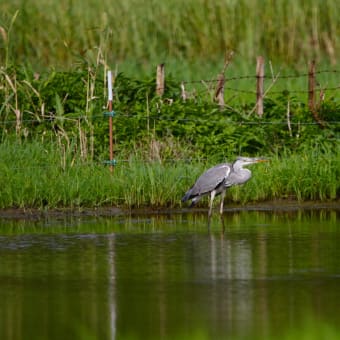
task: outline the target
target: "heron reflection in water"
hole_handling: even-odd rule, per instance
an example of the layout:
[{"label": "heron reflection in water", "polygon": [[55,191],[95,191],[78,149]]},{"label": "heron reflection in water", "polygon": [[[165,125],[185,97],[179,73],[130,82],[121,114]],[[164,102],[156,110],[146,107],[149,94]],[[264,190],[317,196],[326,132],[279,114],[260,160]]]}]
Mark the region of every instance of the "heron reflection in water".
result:
[{"label": "heron reflection in water", "polygon": [[185,194],[182,199],[183,202],[190,200],[192,201],[190,207],[194,206],[203,196],[210,194],[210,202],[208,216],[208,224],[209,226],[212,212],[213,202],[216,196],[221,194],[220,210],[220,214],[222,218],[224,200],[227,188],[231,187],[235,185],[240,185],[246,182],[251,178],[252,174],[250,170],[242,167],[252,164],[267,161],[267,159],[263,158],[238,157],[233,163],[225,163],[219,164],[207,170],[199,177],[195,183]]}]

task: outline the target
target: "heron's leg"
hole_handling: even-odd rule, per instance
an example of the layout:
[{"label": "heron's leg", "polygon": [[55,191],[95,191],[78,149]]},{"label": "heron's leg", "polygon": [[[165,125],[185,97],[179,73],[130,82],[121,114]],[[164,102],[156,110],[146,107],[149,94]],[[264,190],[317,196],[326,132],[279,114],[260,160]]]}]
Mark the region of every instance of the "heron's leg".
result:
[{"label": "heron's leg", "polygon": [[226,190],[222,191],[221,196],[220,209],[220,213],[222,216],[223,212],[224,199],[225,197],[226,191],[224,191]]},{"label": "heron's leg", "polygon": [[213,201],[215,197],[216,193],[214,189],[210,194],[210,202],[209,206],[208,219],[208,228],[210,231],[210,224],[212,212],[213,205]]},{"label": "heron's leg", "polygon": [[209,220],[210,218],[212,213],[213,203],[216,193],[216,192],[214,189],[212,192],[211,190],[210,197],[210,205],[208,214]]}]

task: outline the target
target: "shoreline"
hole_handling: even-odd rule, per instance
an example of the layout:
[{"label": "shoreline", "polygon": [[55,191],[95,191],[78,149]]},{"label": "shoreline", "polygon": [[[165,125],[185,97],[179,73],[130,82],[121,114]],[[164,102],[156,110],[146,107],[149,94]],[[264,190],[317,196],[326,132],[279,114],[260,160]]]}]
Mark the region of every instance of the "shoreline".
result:
[{"label": "shoreline", "polygon": [[[106,217],[129,216],[145,216],[182,214],[207,213],[208,207],[192,208],[185,207],[177,208],[136,208],[128,209],[130,208],[109,207],[107,206],[94,208],[89,207],[44,209],[32,208],[8,208],[0,209],[0,219],[19,220],[29,220],[37,221],[47,218],[76,217],[78,218],[85,217]],[[323,210],[340,211],[340,200],[325,202],[318,201],[300,202],[292,200],[288,201],[284,200],[269,201],[271,202],[254,203],[243,205],[238,204],[230,205],[226,205],[224,209],[224,214],[233,213],[243,211],[284,212],[290,212],[316,210]],[[218,210],[216,205],[214,210]]]}]

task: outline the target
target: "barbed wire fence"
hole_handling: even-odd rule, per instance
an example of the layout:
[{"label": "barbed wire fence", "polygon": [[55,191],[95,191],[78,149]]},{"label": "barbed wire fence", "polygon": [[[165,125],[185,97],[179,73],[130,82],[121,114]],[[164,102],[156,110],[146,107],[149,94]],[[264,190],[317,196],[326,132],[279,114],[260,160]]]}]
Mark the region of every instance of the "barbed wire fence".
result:
[{"label": "barbed wire fence", "polygon": [[[340,70],[333,69],[316,70],[316,65],[314,61],[309,62],[309,69],[307,73],[299,73],[287,75],[281,75],[280,71],[275,75],[272,71],[270,75],[264,75],[264,59],[261,57],[257,57],[256,74],[227,77],[225,74],[225,69],[214,79],[179,81],[179,91],[181,99],[185,102],[193,98],[198,93],[209,92],[213,100],[220,108],[224,108],[229,104],[224,101],[229,93],[246,94],[256,97],[256,103],[249,114],[256,114],[262,119],[255,121],[234,121],[228,120],[226,124],[245,125],[280,125],[284,126],[288,125],[318,125],[324,128],[324,123],[320,118],[318,114],[318,110],[325,99],[326,94],[332,94],[333,97],[337,97],[340,90],[340,79],[339,85],[325,86],[321,86],[317,80],[317,76],[326,74],[335,75],[340,75]],[[302,121],[296,122],[288,121],[284,116],[282,121],[272,121],[264,119],[264,101],[269,94],[306,94],[306,102],[315,121]],[[201,117],[193,118],[180,118],[162,117],[155,115],[146,114],[142,116],[139,114],[129,114],[116,112],[115,115],[133,119],[135,118],[148,120],[152,119],[156,121],[163,120],[181,122],[187,122],[204,123],[206,119]],[[44,117],[37,119],[24,119],[21,117],[19,123],[17,118],[0,120],[0,126],[24,124],[47,123],[54,123],[56,119],[55,115],[44,115]],[[164,101],[172,100],[164,97],[166,86],[165,68],[164,64],[157,65],[155,90],[158,97]],[[294,79],[304,79],[306,86],[304,89],[289,89],[273,90],[277,82]],[[237,82],[241,82],[246,80],[254,82],[254,90],[247,88],[239,88],[229,85]],[[89,119],[85,114],[71,117],[62,117],[66,121],[79,121]],[[326,125],[331,127],[340,125],[340,121],[336,120],[328,121]],[[94,119],[103,117],[102,112],[91,116]],[[192,93],[186,89],[190,86],[193,87]],[[114,160],[110,159],[107,163],[112,165]],[[201,86],[204,88],[197,91],[197,86]],[[45,165],[36,165],[39,167],[49,167]],[[119,162],[127,162],[129,161],[120,159]],[[210,118],[208,122],[215,123]]]},{"label": "barbed wire fence", "polygon": [[[185,86],[190,85],[200,85],[205,88],[200,91],[195,88],[195,93],[211,91],[215,91],[214,99],[222,106],[225,105],[224,100],[228,91],[237,93],[254,95],[257,99],[257,108],[259,101],[263,101],[266,95],[271,94],[304,94],[308,95],[308,103],[309,107],[313,112],[317,107],[317,99],[316,94],[320,93],[321,98],[318,98],[322,101],[326,92],[334,92],[340,90],[340,78],[339,85],[331,86],[321,86],[316,79],[316,75],[327,74],[340,74],[340,70],[333,69],[321,70],[316,70],[314,61],[311,62],[309,67],[310,69],[308,73],[300,73],[288,75],[281,75],[280,69],[277,74],[265,75],[263,72],[264,60],[258,56],[257,66],[257,73],[253,75],[246,75],[227,77],[224,73],[219,74],[217,78],[211,79],[189,80],[178,81],[181,97],[184,101],[190,99],[190,95],[186,91]],[[272,90],[274,83],[290,79],[298,79],[305,78],[308,88],[296,90],[288,89]],[[165,65],[161,64],[157,66],[156,81],[156,93],[160,98],[164,95],[166,77],[165,76]],[[229,85],[229,83],[243,80],[253,80],[256,84],[254,90],[247,88],[237,88]],[[36,119],[22,119],[21,122],[26,123],[31,123],[52,122],[56,119],[54,115],[46,115],[42,118]],[[7,120],[0,120],[0,125],[4,125],[16,123],[18,119],[11,119]],[[86,115],[72,116],[73,120],[87,119]],[[270,122],[260,120],[259,124],[270,124]],[[101,113],[91,116],[95,118],[102,117]],[[265,91],[264,83],[270,81],[268,87]],[[125,115],[123,116],[134,118],[134,115]],[[264,115],[256,110],[258,115]],[[223,93],[223,96],[218,96],[219,93]],[[64,120],[69,120],[65,116]],[[139,115],[138,118],[144,118]],[[339,122],[330,122],[336,124]],[[262,68],[262,72],[258,70]]]},{"label": "barbed wire fence", "polygon": [[[263,76],[261,80],[258,75],[246,75],[244,76],[223,78],[223,89],[226,91],[249,94],[263,98],[266,93],[260,93],[256,90],[236,88],[231,86],[225,86],[230,82],[243,80],[247,79],[259,82],[266,80],[274,81],[273,76]],[[294,90],[289,89],[275,90],[270,89],[267,94],[309,94],[313,99],[313,109],[315,109],[315,94],[320,92],[324,94],[328,92],[340,90],[340,78],[338,86],[323,87],[319,87],[317,83],[308,89]],[[206,86],[206,84],[210,84],[210,88],[199,91],[194,91],[197,93],[217,90],[218,83],[221,82],[221,79],[215,78],[216,79],[196,80],[178,82],[180,83],[179,91],[181,91],[181,96],[184,101],[190,99],[183,85],[198,85]],[[54,122],[56,119],[55,115],[46,115],[38,119],[21,119],[21,123],[31,123]],[[301,73],[303,74],[287,75],[280,75],[274,80],[278,81],[286,79],[307,78],[312,75],[308,73]],[[162,97],[165,89],[165,76],[162,74],[163,82],[156,81],[160,86],[155,88],[158,96]],[[322,70],[314,72],[314,76],[320,74],[340,74],[340,70]],[[151,118],[158,119],[158,120],[163,119],[167,120],[194,121],[201,122],[203,119],[174,119],[155,116]],[[284,122],[272,122],[263,120],[255,123],[253,122],[244,122],[244,124],[287,124]],[[0,121],[0,125],[8,125],[17,123],[17,119],[4,119]],[[78,120],[87,119],[86,115],[73,116],[72,118],[64,117],[64,121],[71,120]],[[124,114],[124,117],[137,117],[143,119],[150,118],[150,115],[146,116],[128,114]],[[102,113],[92,114],[92,118],[97,118],[102,117]],[[339,121],[326,121],[330,124],[339,124]],[[316,124],[318,123],[305,122],[301,122],[298,124]],[[239,125],[239,122],[234,123]],[[233,124],[233,122],[229,122],[228,123]]]}]

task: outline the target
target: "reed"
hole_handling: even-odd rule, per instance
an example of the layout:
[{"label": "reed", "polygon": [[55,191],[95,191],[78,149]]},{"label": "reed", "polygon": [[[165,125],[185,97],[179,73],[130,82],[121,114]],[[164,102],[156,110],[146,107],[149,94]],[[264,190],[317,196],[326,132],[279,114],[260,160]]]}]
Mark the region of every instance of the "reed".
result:
[{"label": "reed", "polygon": [[[98,57],[98,49],[102,50],[102,58],[109,64],[127,69],[132,68],[142,70],[161,61],[165,62],[187,60],[189,64],[210,61],[220,61],[226,51],[231,50],[247,62],[255,59],[256,55],[262,54],[269,59],[297,66],[309,59],[325,60],[334,65],[340,49],[338,35],[340,3],[334,0],[302,1],[286,1],[274,2],[265,0],[247,1],[237,1],[221,0],[210,2],[203,0],[190,0],[183,2],[177,0],[163,1],[147,0],[149,1],[128,0],[123,2],[84,0],[74,0],[66,3],[54,0],[13,1],[0,3],[0,37],[9,52],[10,60],[13,64],[29,63],[41,68],[53,66],[65,69],[88,60],[95,62]],[[11,27],[11,35],[6,34]],[[18,14],[13,24],[16,13]]]},{"label": "reed", "polygon": [[[181,207],[180,199],[184,193],[204,170],[215,164],[216,160],[192,161],[180,159],[151,161],[139,156],[137,152],[128,159],[119,161],[112,174],[103,164],[93,162],[85,163],[80,155],[68,154],[61,150],[59,144],[52,144],[7,142],[0,145],[0,208],[20,207],[24,208],[33,207],[44,209],[63,207],[73,208],[114,206],[127,208],[142,207],[156,208],[165,207]],[[335,150],[316,148],[297,154],[287,151],[284,156],[269,155],[270,160],[267,164],[252,166],[253,177],[245,186],[232,188],[227,195],[227,203],[243,204],[276,199],[290,199],[302,201],[311,200],[335,200],[339,198],[340,190],[340,146]],[[206,206],[206,201],[202,200],[201,206]]]},{"label": "reed", "polygon": [[338,178],[340,174],[340,147],[335,150],[322,150],[322,148],[315,147],[314,149],[306,150],[298,153],[286,152],[279,156],[274,154],[270,159],[268,165],[261,167],[253,167],[253,179],[247,183],[247,188],[236,188],[233,196],[233,200],[243,202],[265,200],[288,199],[303,201],[309,200],[314,201],[321,201],[334,200],[339,198],[340,183]]}]

